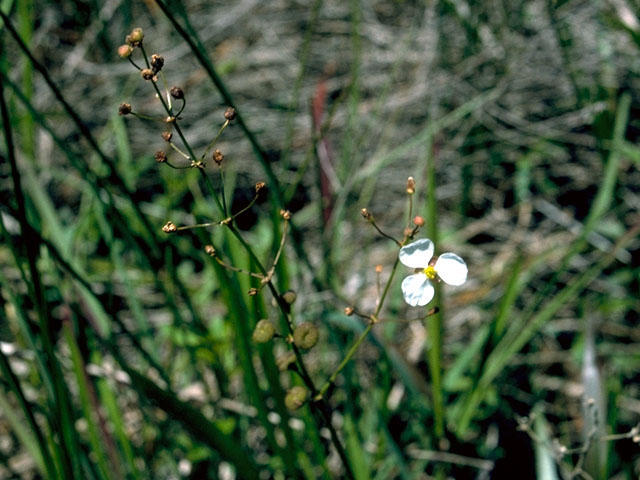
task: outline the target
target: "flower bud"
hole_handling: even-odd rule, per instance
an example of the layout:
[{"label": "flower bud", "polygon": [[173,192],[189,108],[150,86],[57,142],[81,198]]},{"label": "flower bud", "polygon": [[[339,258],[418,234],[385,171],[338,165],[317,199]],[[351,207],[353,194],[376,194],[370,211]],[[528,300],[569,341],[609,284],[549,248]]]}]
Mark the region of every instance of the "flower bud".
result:
[{"label": "flower bud", "polygon": [[215,149],[213,153],[213,159],[218,166],[220,166],[222,163],[224,159],[224,155],[222,153],[219,149]]},{"label": "flower bud", "polygon": [[247,293],[248,293],[249,296],[256,296],[258,293],[258,289],[256,288],[250,288]]},{"label": "flower bud", "polygon": [[134,28],[129,35],[126,36],[126,43],[127,43],[132,46],[139,46],[142,42],[144,37],[143,30],[140,28]]},{"label": "flower bud", "polygon": [[296,356],[294,352],[289,352],[276,357],[276,365],[280,371],[286,371],[290,365],[294,364],[296,360]]},{"label": "flower bud", "polygon": [[126,44],[119,46],[117,52],[120,57],[124,59],[129,58],[133,52],[133,48],[129,45],[127,44]]},{"label": "flower bud", "polygon": [[379,274],[382,273],[383,269],[383,265],[379,264],[378,263],[375,267],[375,272]]},{"label": "flower bud", "polygon": [[146,68],[147,69],[142,69],[140,73],[142,78],[145,80],[153,80],[155,76],[153,70]]},{"label": "flower bud", "polygon": [[119,108],[118,112],[121,116],[130,114],[132,111],[132,107],[130,104],[126,103],[123,102],[119,107]]},{"label": "flower bud", "polygon": [[361,214],[366,220],[370,220],[372,219],[372,215],[371,214],[366,207],[361,209]]},{"label": "flower bud", "polygon": [[166,141],[168,142],[171,141],[173,135],[172,133],[168,131],[164,131],[163,133],[162,131],[162,138]]},{"label": "flower bud", "polygon": [[303,406],[306,401],[308,397],[308,391],[305,387],[301,386],[295,386],[289,389],[285,397],[285,404],[289,410],[296,410]]},{"label": "flower bud", "polygon": [[235,119],[237,115],[237,114],[236,110],[232,107],[228,107],[225,112],[224,114],[224,118],[229,121],[231,121]]},{"label": "flower bud", "polygon": [[406,190],[409,195],[411,195],[415,193],[415,183],[414,178],[410,176],[411,177],[408,177],[407,183]]},{"label": "flower bud", "polygon": [[173,98],[178,99],[183,99],[184,97],[184,92],[181,87],[176,86],[172,86],[170,90],[170,94]]},{"label": "flower bud", "polygon": [[150,62],[150,64],[154,73],[157,73],[163,68],[164,64],[164,58],[161,56],[157,54],[152,54]]},{"label": "flower bud", "polygon": [[176,226],[173,222],[169,221],[162,227],[163,232],[168,233],[173,233],[177,231],[177,227]]},{"label": "flower bud", "polygon": [[295,327],[293,334],[294,343],[301,348],[307,350],[312,348],[318,342],[319,332],[316,326],[309,322],[304,322]]},{"label": "flower bud", "polygon": [[291,290],[286,290],[288,291],[283,292],[281,296],[282,300],[289,305],[291,305],[296,301],[297,295],[295,291]]},{"label": "flower bud", "polygon": [[167,157],[165,152],[161,151],[157,151],[155,154],[155,158],[156,162],[161,163],[163,163],[167,161]]},{"label": "flower bud", "polygon": [[420,227],[424,226],[425,222],[424,218],[420,216],[415,216],[413,220],[414,225],[418,227]]},{"label": "flower bud", "polygon": [[205,246],[205,253],[212,257],[215,257],[216,253],[214,246],[209,244]]},{"label": "flower bud", "polygon": [[345,306],[344,313],[347,316],[352,316],[355,312],[355,311],[354,307],[350,306],[346,307]]},{"label": "flower bud", "polygon": [[255,190],[256,194],[263,190],[266,186],[265,182],[257,182],[255,185]]},{"label": "flower bud", "polygon": [[270,320],[266,319],[262,319],[257,323],[253,333],[252,338],[256,343],[265,343],[271,340],[275,333],[275,326]]}]

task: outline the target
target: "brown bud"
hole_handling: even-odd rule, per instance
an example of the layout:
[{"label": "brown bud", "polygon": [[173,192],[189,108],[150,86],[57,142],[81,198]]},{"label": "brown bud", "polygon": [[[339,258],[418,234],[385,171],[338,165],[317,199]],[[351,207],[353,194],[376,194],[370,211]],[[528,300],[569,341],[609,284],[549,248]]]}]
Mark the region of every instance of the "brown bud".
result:
[{"label": "brown bud", "polygon": [[408,177],[406,189],[407,193],[411,195],[415,193],[415,182],[413,177]]},{"label": "brown bud", "polygon": [[224,156],[222,152],[218,149],[215,149],[213,153],[213,160],[220,166],[222,163],[224,159]]},{"label": "brown bud", "polygon": [[286,371],[290,365],[294,364],[296,360],[296,356],[294,352],[289,352],[276,357],[276,365],[280,371]]},{"label": "brown bud", "polygon": [[361,210],[361,214],[366,220],[370,220],[372,219],[372,215],[368,210],[367,208],[362,208]]},{"label": "brown bud", "polygon": [[184,92],[181,88],[177,86],[173,86],[172,88],[171,86],[170,92],[171,96],[176,99],[183,99],[184,97]]},{"label": "brown bud", "polygon": [[154,80],[155,76],[153,70],[149,69],[142,69],[140,73],[143,79],[146,80]]},{"label": "brown bud", "polygon": [[257,323],[251,338],[257,343],[266,343],[272,339],[275,333],[275,326],[270,320],[266,319],[262,319]]},{"label": "brown bud", "polygon": [[237,114],[236,110],[232,107],[228,107],[225,112],[224,114],[224,118],[229,121],[231,121],[235,119],[237,115]]},{"label": "brown bud", "polygon": [[120,57],[124,59],[129,58],[133,52],[133,48],[129,45],[127,44],[126,44],[119,46],[117,52]]},{"label": "brown bud", "polygon": [[284,292],[283,292],[281,296],[281,297],[288,305],[292,305],[296,300],[297,296],[296,292],[292,290],[288,290]]},{"label": "brown bud", "polygon": [[250,288],[248,291],[248,295],[251,296],[256,296],[258,293],[258,289],[256,288]]},{"label": "brown bud", "polygon": [[163,163],[167,161],[167,157],[165,152],[161,151],[157,151],[155,154],[155,158],[156,162],[161,163]]},{"label": "brown bud", "polygon": [[291,410],[296,410],[303,406],[307,399],[308,395],[308,391],[305,387],[301,386],[296,386],[289,389],[285,397],[285,405]]},{"label": "brown bud", "polygon": [[350,306],[346,307],[345,306],[344,313],[347,316],[352,316],[355,312],[355,311],[354,307]]},{"label": "brown bud", "polygon": [[129,45],[134,46],[138,46],[142,43],[144,36],[143,32],[141,28],[134,28],[129,35],[126,36],[126,41]]},{"label": "brown bud", "polygon": [[308,350],[312,348],[318,342],[319,332],[316,326],[309,322],[304,322],[295,327],[293,334],[294,343],[301,348]]},{"label": "brown bud", "polygon": [[255,185],[255,192],[258,193],[266,187],[266,186],[265,182],[257,182]]},{"label": "brown bud", "polygon": [[211,256],[211,257],[215,257],[216,253],[214,246],[209,244],[205,246],[205,253]]},{"label": "brown bud", "polygon": [[286,210],[282,209],[281,211],[280,209],[280,214],[284,220],[290,220],[291,218],[291,212],[288,210]]},{"label": "brown bud", "polygon": [[150,62],[150,64],[154,73],[157,73],[163,68],[164,64],[164,58],[161,56],[157,54],[152,54]]},{"label": "brown bud", "polygon": [[165,123],[170,124],[175,122],[176,118],[175,116],[169,116],[164,119]]},{"label": "brown bud", "polygon": [[171,141],[173,135],[172,133],[168,131],[164,131],[163,133],[162,131],[162,138],[166,141],[168,142]]},{"label": "brown bud", "polygon": [[379,264],[378,263],[375,267],[375,272],[379,274],[382,273],[383,269],[383,265]]},{"label": "brown bud", "polygon": [[415,216],[413,220],[414,225],[418,227],[420,227],[424,226],[425,222],[424,218],[420,216]]},{"label": "brown bud", "polygon": [[176,226],[173,222],[169,221],[162,227],[163,232],[168,233],[173,233],[177,231],[177,227]]},{"label": "brown bud", "polygon": [[118,112],[121,116],[130,114],[132,111],[132,107],[130,104],[126,103],[123,102],[119,107]]}]

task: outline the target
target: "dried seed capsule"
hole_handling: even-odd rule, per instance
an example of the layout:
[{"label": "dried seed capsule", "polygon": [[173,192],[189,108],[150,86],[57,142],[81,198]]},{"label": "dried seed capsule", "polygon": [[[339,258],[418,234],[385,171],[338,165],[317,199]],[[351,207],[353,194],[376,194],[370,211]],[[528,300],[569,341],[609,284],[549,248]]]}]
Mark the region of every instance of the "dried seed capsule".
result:
[{"label": "dried seed capsule", "polygon": [[288,210],[281,209],[280,214],[284,220],[290,220],[291,218],[291,212]]},{"label": "dried seed capsule", "polygon": [[153,80],[155,76],[153,70],[149,69],[142,69],[140,73],[143,79],[146,80]]},{"label": "dried seed capsule", "polygon": [[285,397],[285,405],[291,410],[296,410],[303,406],[306,401],[308,397],[308,391],[305,387],[301,386],[295,386],[289,389]]},{"label": "dried seed capsule", "polygon": [[266,343],[272,339],[275,333],[275,326],[270,320],[266,319],[262,319],[257,323],[251,338],[257,343]]},{"label": "dried seed capsule", "polygon": [[255,185],[255,190],[256,194],[258,193],[266,187],[266,186],[265,182],[257,182]]},{"label": "dried seed capsule", "polygon": [[162,68],[164,65],[164,58],[161,56],[157,54],[152,54],[150,62],[150,64],[154,73],[158,73]]},{"label": "dried seed capsule", "polygon": [[132,107],[130,104],[126,103],[123,102],[119,107],[119,108],[118,112],[121,116],[130,114],[132,111]]},{"label": "dried seed capsule", "polygon": [[172,88],[171,86],[170,92],[171,96],[176,99],[183,99],[184,97],[184,92],[181,88],[177,86],[173,86]]},{"label": "dried seed capsule", "polygon": [[345,306],[344,313],[347,316],[352,316],[355,312],[355,311],[354,307],[350,306],[346,307]]},{"label": "dried seed capsule", "polygon": [[161,163],[163,163],[167,161],[167,157],[165,152],[161,151],[157,151],[155,154],[155,158],[156,162]]},{"label": "dried seed capsule", "polygon": [[367,208],[362,208],[361,210],[361,214],[366,220],[370,220],[372,217],[371,213],[369,212]]},{"label": "dried seed capsule", "polygon": [[173,135],[171,132],[167,131],[163,132],[162,133],[162,138],[166,141],[168,142],[171,141]]},{"label": "dried seed capsule", "polygon": [[258,289],[256,288],[250,288],[248,291],[248,295],[251,296],[256,296],[258,293]]},{"label": "dried seed capsule", "polygon": [[222,163],[224,159],[224,155],[222,153],[219,149],[215,149],[213,153],[213,160],[220,166]]},{"label": "dried seed capsule", "polygon": [[237,114],[236,110],[232,107],[228,107],[225,112],[224,114],[224,118],[229,121],[231,121],[235,119],[237,115]]},{"label": "dried seed capsule", "polygon": [[215,257],[216,253],[216,251],[213,245],[206,245],[205,248],[205,253],[206,253],[212,257]]},{"label": "dried seed capsule", "polygon": [[299,347],[307,350],[312,348],[318,342],[319,332],[316,326],[309,322],[303,322],[297,326],[294,330],[293,334],[294,342]]}]

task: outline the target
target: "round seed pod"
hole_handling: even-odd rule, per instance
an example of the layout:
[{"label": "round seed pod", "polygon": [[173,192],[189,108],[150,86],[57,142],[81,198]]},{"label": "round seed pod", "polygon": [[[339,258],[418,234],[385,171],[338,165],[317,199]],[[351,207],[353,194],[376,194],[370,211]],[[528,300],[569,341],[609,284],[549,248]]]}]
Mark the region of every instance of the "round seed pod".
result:
[{"label": "round seed pod", "polygon": [[296,359],[296,355],[292,352],[288,352],[277,357],[276,360],[276,365],[280,371],[286,371],[291,365],[295,364]]},{"label": "round seed pod", "polygon": [[306,401],[308,397],[308,391],[305,387],[301,386],[295,386],[289,389],[285,397],[285,404],[289,410],[296,410],[303,406]]},{"label": "round seed pod", "polygon": [[270,320],[266,319],[262,319],[257,323],[253,333],[252,338],[256,343],[266,343],[272,339],[275,333],[275,326]]},{"label": "round seed pod", "polygon": [[318,342],[319,332],[316,326],[311,323],[307,322],[303,322],[296,327],[293,334],[294,342],[297,346],[306,350],[311,349]]},{"label": "round seed pod", "polygon": [[297,297],[297,295],[295,291],[291,290],[286,290],[288,291],[283,292],[281,296],[284,301],[289,305],[292,305],[295,301]]}]

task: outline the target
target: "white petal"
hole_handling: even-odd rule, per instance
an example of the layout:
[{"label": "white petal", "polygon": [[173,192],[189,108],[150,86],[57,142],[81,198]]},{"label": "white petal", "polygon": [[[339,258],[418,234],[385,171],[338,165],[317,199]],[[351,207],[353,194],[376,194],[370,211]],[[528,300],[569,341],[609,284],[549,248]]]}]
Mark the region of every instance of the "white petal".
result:
[{"label": "white petal", "polygon": [[430,302],[434,296],[435,292],[432,284],[424,273],[421,273],[408,276],[404,279],[401,286],[404,298],[407,303],[412,306],[423,306]]},{"label": "white petal", "polygon": [[445,283],[455,286],[461,285],[466,281],[468,270],[467,266],[463,259],[454,253],[443,253],[438,259],[434,267],[437,274]]},{"label": "white petal", "polygon": [[427,268],[429,261],[433,256],[434,250],[434,244],[430,239],[426,239],[421,239],[414,242],[401,248],[399,254],[399,260],[405,265],[412,268]]}]

